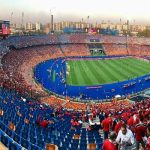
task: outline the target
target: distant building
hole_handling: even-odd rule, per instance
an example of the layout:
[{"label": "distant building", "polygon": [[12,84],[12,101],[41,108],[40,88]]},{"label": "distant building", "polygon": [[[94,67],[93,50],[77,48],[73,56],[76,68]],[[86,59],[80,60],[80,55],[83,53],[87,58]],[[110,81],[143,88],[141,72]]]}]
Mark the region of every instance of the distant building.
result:
[{"label": "distant building", "polygon": [[105,29],[109,28],[109,24],[107,23],[101,23],[101,28],[104,29]]},{"label": "distant building", "polygon": [[115,29],[116,27],[116,25],[114,24],[110,24],[109,27],[109,29]]},{"label": "distant building", "polygon": [[118,31],[122,31],[122,25],[120,24],[116,24],[116,28]]},{"label": "distant building", "polygon": [[58,32],[61,32],[62,30],[62,26],[60,22],[58,23],[54,23],[54,30]]},{"label": "distant building", "polygon": [[[128,30],[135,35],[139,32],[143,31],[147,29],[150,29],[150,27],[148,26],[141,25],[129,24],[129,26],[128,27],[127,23],[122,24],[121,22],[119,23],[110,23],[109,21],[107,22],[97,23],[97,22],[92,24],[87,22],[83,22],[83,20],[81,21],[75,22],[69,21],[55,22],[52,28],[52,23],[50,22],[43,26],[42,24],[38,22],[34,23],[28,22],[24,25],[23,24],[23,28],[21,24],[15,24],[17,23],[11,24],[11,31],[12,35],[13,33],[22,32],[22,29],[24,29],[25,32],[29,32],[44,31],[45,33],[49,33],[52,30],[54,30],[54,32],[63,32],[63,29],[68,28],[74,29],[74,31],[80,31],[80,29],[83,29],[85,31],[87,29],[92,28],[96,29],[100,31],[100,30],[101,29],[106,29],[101,31],[107,32],[110,31],[119,32],[120,36],[121,35]],[[97,33],[99,33],[98,31]],[[77,29],[79,30],[76,30]],[[108,29],[110,30],[107,30]]]},{"label": "distant building", "polygon": [[37,31],[41,30],[41,23],[37,22],[35,25],[35,30]]},{"label": "distant building", "polygon": [[51,24],[49,23],[47,24],[43,27],[44,34],[45,32],[46,34],[50,33],[51,29]]},{"label": "distant building", "polygon": [[29,23],[26,23],[25,28],[26,32],[28,30],[29,31],[33,30],[33,24],[31,22],[27,22]]},{"label": "distant building", "polygon": [[122,26],[122,30],[128,31],[127,30],[128,27],[127,24],[123,24]]}]

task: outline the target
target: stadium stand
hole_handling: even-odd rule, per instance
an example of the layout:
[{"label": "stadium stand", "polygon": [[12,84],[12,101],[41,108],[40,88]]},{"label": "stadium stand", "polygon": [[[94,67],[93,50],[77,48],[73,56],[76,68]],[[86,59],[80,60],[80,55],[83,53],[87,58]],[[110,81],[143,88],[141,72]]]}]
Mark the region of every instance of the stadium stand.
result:
[{"label": "stadium stand", "polygon": [[128,54],[127,50],[126,45],[114,44],[104,44],[104,48],[106,52],[107,55],[128,55]]},{"label": "stadium stand", "polygon": [[[71,101],[67,98],[63,100],[55,96],[51,95],[49,96],[45,90],[37,83],[33,79],[32,69],[38,64],[47,60],[69,56],[90,56],[90,52],[87,45],[90,39],[99,39],[100,43],[103,44],[106,55],[135,55],[141,58],[149,59],[150,44],[150,40],[146,38],[136,38],[128,37],[128,45],[126,45],[126,37],[79,34],[73,34],[71,35],[62,35],[58,36],[54,35],[38,36],[25,36],[11,37],[4,41],[0,41],[0,138],[2,143],[11,150],[20,150],[24,148],[31,150],[42,150],[49,146],[55,146],[60,150],[86,150],[90,148],[91,143],[95,150],[99,150],[103,149],[104,133],[104,119],[109,125],[109,130],[108,135],[112,130],[118,133],[121,127],[121,124],[127,124],[129,129],[134,133],[134,143],[132,146],[135,150],[135,142],[141,142],[138,138],[145,137],[146,141],[144,145],[145,147],[149,147],[149,137],[146,139],[146,129],[150,121],[150,98],[137,102],[130,102],[128,99],[119,101],[115,99],[108,103],[80,103]],[[145,128],[141,136],[141,131],[138,127],[142,124]],[[141,115],[144,120],[141,121]],[[47,145],[49,144],[55,144],[53,145]]]},{"label": "stadium stand", "polygon": [[90,56],[89,50],[87,46],[84,44],[73,44],[69,45],[61,45],[61,48],[65,56]]},{"label": "stadium stand", "polygon": [[[87,149],[87,145],[91,143],[96,143],[97,149],[102,149],[102,144],[103,140],[102,135],[98,131],[96,127],[91,125],[87,123],[92,116],[93,120],[97,115],[103,125],[103,121],[108,114],[112,120],[111,127],[113,127],[113,123],[118,122],[117,120],[120,118],[127,123],[134,133],[134,129],[139,122],[139,115],[143,115],[145,124],[149,124],[149,116],[150,100],[148,100],[136,103],[137,104],[124,105],[126,103],[114,102],[110,105],[100,104],[101,107],[97,106],[87,106],[87,110],[82,112],[77,111],[73,110],[72,111],[68,111],[60,105],[48,105],[40,103],[41,102],[34,101],[29,98],[24,98],[16,93],[16,92],[4,89],[1,89],[0,111],[1,135],[0,133],[2,143],[8,147],[16,147],[21,150],[21,147],[25,147],[27,149],[46,149],[46,143],[56,144],[60,149]],[[129,124],[130,119],[133,122]],[[76,139],[74,135],[78,135]],[[89,113],[91,115],[85,115]],[[98,125],[98,129],[101,127]],[[44,123],[48,123],[45,125]]]}]

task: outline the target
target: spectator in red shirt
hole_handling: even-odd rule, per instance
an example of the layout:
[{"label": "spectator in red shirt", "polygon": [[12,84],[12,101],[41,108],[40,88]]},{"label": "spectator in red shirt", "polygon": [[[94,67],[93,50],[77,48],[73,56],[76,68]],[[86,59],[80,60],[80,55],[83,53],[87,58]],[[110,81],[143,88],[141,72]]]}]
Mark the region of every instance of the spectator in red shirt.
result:
[{"label": "spectator in red shirt", "polygon": [[143,118],[144,117],[140,116],[140,121],[135,127],[135,132],[136,144],[137,150],[139,150],[139,145],[141,144],[143,148],[144,150],[145,148],[145,144],[143,140],[143,138],[145,135],[146,130],[146,126],[143,122]]},{"label": "spectator in red shirt", "polygon": [[150,124],[148,124],[147,129],[147,133],[148,137],[146,145],[146,150],[150,150]]},{"label": "spectator in red shirt", "polygon": [[80,123],[79,123],[77,118],[75,118],[71,119],[72,128],[73,127],[75,127],[80,125]]},{"label": "spectator in red shirt", "polygon": [[110,121],[107,117],[107,114],[106,117],[102,122],[102,125],[104,133],[104,139],[107,139],[108,137],[109,132],[110,128]]},{"label": "spectator in red shirt", "polygon": [[40,124],[41,127],[46,128],[48,127],[48,120],[47,119],[43,119]]},{"label": "spectator in red shirt", "polygon": [[111,116],[111,114],[109,114],[108,118],[107,118],[109,122],[110,128],[112,128],[113,122]]},{"label": "spectator in red shirt", "polygon": [[134,116],[133,114],[133,126],[134,126],[140,122],[139,118],[139,114],[135,114]]},{"label": "spectator in red shirt", "polygon": [[129,127],[133,126],[133,116],[132,116],[128,119],[127,124]]},{"label": "spectator in red shirt", "polygon": [[122,118],[125,120],[123,121],[127,121],[129,119],[130,113],[128,112],[124,112],[122,115]]},{"label": "spectator in red shirt", "polygon": [[111,132],[110,134],[110,138],[105,140],[102,147],[102,150],[117,150],[117,147],[115,141],[117,136],[115,132]]},{"label": "spectator in red shirt", "polygon": [[128,125],[130,130],[133,132],[134,132],[134,120],[133,115],[128,119],[127,124]]},{"label": "spectator in red shirt", "polygon": [[145,121],[148,125],[150,122],[150,111],[146,111],[144,115],[145,115],[144,117],[145,119]]},{"label": "spectator in red shirt", "polygon": [[118,133],[121,128],[121,127],[124,123],[119,117],[117,124],[116,123],[115,130],[116,134],[118,134]]}]

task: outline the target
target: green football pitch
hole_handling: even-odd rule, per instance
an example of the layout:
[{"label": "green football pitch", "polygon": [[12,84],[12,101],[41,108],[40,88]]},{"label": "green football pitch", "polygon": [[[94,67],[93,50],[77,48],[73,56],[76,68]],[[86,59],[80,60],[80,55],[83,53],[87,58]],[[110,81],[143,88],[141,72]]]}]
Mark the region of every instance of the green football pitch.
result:
[{"label": "green football pitch", "polygon": [[66,75],[67,84],[69,85],[73,85],[80,86],[84,85],[88,86],[97,85],[110,83],[122,81],[130,79],[141,76],[146,74],[150,74],[150,63],[146,61],[137,59],[135,58],[117,58],[119,59],[115,59],[95,60],[70,60],[66,61],[66,65],[67,71],[66,69],[67,77]]}]

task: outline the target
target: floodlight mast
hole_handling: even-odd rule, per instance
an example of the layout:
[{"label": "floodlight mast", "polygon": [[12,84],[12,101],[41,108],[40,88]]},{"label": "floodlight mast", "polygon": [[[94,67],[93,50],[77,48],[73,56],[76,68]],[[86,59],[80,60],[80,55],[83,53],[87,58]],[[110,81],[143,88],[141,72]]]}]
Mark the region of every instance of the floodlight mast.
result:
[{"label": "floodlight mast", "polygon": [[54,33],[54,16],[51,9],[50,10],[51,23],[50,24],[51,28],[50,32],[53,33]]},{"label": "floodlight mast", "polygon": [[128,45],[128,39],[129,27],[129,20],[127,20],[127,25],[126,38],[126,47],[127,53],[129,56]]}]

